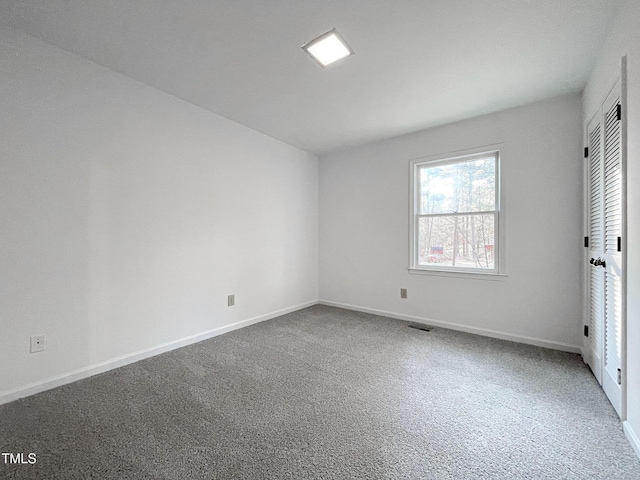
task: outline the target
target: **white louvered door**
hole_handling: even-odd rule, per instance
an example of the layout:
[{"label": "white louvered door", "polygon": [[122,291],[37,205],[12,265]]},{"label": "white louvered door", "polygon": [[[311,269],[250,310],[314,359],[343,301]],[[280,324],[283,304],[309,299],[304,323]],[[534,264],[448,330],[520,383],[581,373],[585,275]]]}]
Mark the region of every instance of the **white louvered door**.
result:
[{"label": "white louvered door", "polygon": [[622,260],[621,256],[622,230],[622,133],[620,116],[621,108],[620,88],[618,83],[603,105],[604,121],[604,209],[604,244],[603,267],[605,279],[604,347],[603,368],[603,388],[620,416],[621,410],[621,353],[622,331]]},{"label": "white louvered door", "polygon": [[589,154],[587,167],[588,175],[587,185],[588,211],[589,257],[591,261],[588,276],[588,286],[589,300],[588,304],[589,316],[589,348],[587,360],[598,382],[602,384],[603,347],[604,329],[604,270],[593,266],[594,259],[603,257],[604,251],[603,196],[602,173],[603,164],[602,155],[602,140],[601,115],[597,115],[589,124],[587,129]]},{"label": "white louvered door", "polygon": [[588,168],[588,193],[589,271],[588,277],[589,335],[589,349],[587,361],[618,414],[621,414],[622,353],[623,317],[623,272],[622,243],[624,211],[623,182],[623,150],[620,82],[618,82],[603,104],[601,112],[588,124],[587,131],[589,145]]}]

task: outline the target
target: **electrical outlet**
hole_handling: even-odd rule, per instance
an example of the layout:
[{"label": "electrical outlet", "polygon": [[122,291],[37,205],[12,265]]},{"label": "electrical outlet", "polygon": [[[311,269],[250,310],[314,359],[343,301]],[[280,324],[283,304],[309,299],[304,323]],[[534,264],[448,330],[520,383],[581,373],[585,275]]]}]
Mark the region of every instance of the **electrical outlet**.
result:
[{"label": "electrical outlet", "polygon": [[34,336],[30,336],[30,353],[35,353],[40,352],[45,350],[45,335],[38,335]]},{"label": "electrical outlet", "polygon": [[402,288],[400,291],[401,297],[402,299],[406,299],[407,297],[407,290],[406,288]]},{"label": "electrical outlet", "polygon": [[229,295],[228,296],[228,306],[234,306],[235,304],[235,295],[233,294]]}]

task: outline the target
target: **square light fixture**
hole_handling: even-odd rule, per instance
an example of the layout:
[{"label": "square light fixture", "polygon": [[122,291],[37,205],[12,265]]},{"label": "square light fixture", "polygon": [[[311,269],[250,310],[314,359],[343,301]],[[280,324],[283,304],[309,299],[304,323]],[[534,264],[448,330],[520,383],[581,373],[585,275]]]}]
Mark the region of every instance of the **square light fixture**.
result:
[{"label": "square light fixture", "polygon": [[300,47],[305,51],[323,67],[325,67],[339,60],[350,56],[355,53],[337,31],[335,28]]}]

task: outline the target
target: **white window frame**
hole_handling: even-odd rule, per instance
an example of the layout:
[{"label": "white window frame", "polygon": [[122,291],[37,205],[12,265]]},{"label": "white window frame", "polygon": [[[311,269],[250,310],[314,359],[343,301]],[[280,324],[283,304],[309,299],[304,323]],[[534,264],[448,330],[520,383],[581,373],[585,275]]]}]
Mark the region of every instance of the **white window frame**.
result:
[{"label": "white window frame", "polygon": [[[505,219],[501,169],[501,148],[503,144],[497,144],[461,151],[419,158],[410,160],[410,214],[409,223],[410,227],[409,238],[409,273],[468,278],[476,278],[492,280],[502,280],[506,277],[505,260]],[[419,210],[419,169],[428,165],[434,166],[457,163],[483,157],[495,156],[496,162],[495,175],[496,203],[495,210],[486,211],[495,215],[494,238],[494,269],[473,268],[437,265],[419,265],[418,260],[418,222],[420,217]],[[461,216],[466,212],[460,212]]]}]

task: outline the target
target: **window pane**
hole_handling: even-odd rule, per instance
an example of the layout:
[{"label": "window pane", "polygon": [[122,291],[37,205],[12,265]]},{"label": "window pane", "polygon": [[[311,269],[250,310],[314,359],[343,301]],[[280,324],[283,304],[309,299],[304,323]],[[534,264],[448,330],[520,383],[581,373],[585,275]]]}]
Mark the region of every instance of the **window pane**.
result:
[{"label": "window pane", "polygon": [[430,217],[420,217],[418,223],[418,264],[432,266],[452,266],[465,268],[495,269],[494,257],[495,237],[494,239],[495,214],[474,214]]},{"label": "window pane", "polygon": [[496,210],[495,175],[496,160],[494,156],[490,156],[473,160],[434,166],[424,166],[419,169],[419,214],[446,213],[460,213]]}]

